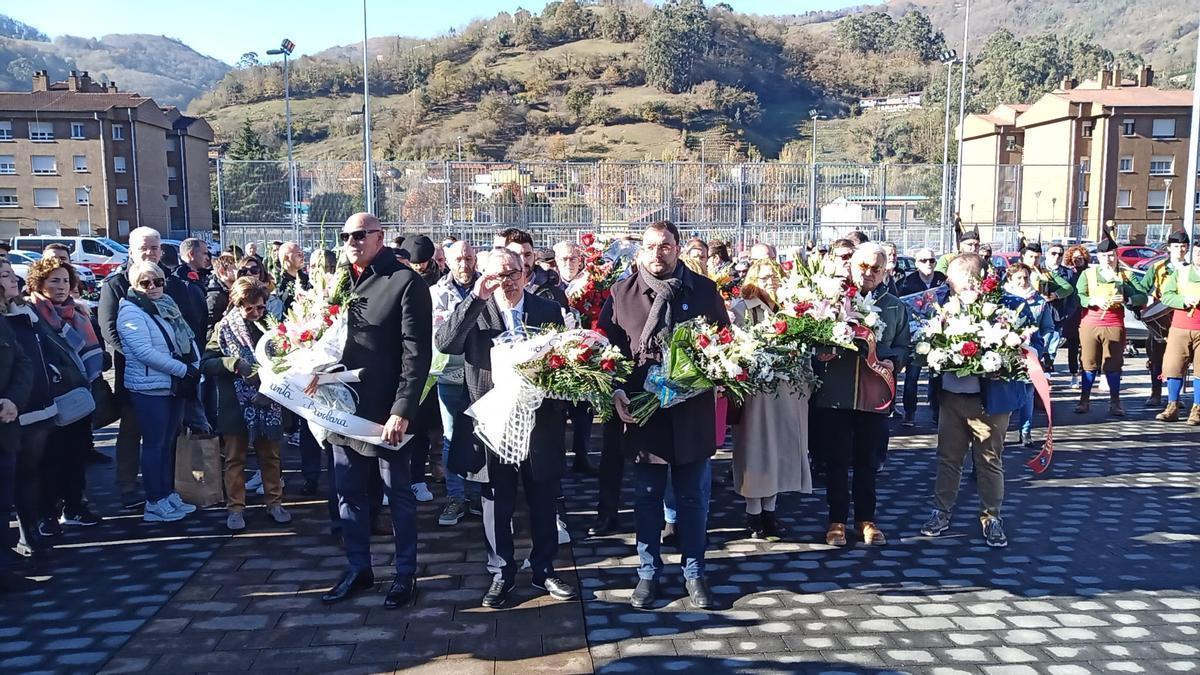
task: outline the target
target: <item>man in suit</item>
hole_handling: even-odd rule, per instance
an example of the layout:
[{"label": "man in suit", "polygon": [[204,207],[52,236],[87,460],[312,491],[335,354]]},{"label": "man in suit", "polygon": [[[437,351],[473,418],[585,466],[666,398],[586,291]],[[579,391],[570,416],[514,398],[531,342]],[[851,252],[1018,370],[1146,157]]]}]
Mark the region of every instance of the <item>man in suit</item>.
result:
[{"label": "man in suit", "polygon": [[669,221],[659,221],[645,228],[636,272],[614,285],[598,322],[614,346],[636,361],[633,374],[614,396],[617,414],[626,425],[622,439],[623,454],[633,461],[636,500],[635,505],[636,536],[639,559],[639,582],[631,597],[632,606],[639,609],[651,607],[658,595],[658,579],[663,568],[660,538],[664,523],[663,498],[669,471],[677,502],[678,519],[676,526],[686,587],[693,606],[702,610],[714,605],[703,574],[708,510],[703,481],[710,476],[709,463],[717,448],[714,392],[709,391],[655,413],[644,426],[638,426],[629,411],[630,395],[642,390],[649,367],[662,363],[662,347],[677,324],[698,317],[718,326],[729,326],[729,317],[715,283],[690,271],[680,260],[680,239],[677,227]]},{"label": "man in suit", "polygon": [[[555,502],[558,496],[565,452],[563,402],[545,399],[536,412],[528,457],[518,465],[505,463],[492,453],[486,455],[488,482],[483,489],[483,514],[489,569],[494,579],[481,604],[486,607],[502,607],[515,586],[515,577],[520,565],[515,560],[512,525],[518,482],[523,483],[530,514],[532,549],[528,559],[533,571],[533,586],[549,593],[553,598],[565,600],[575,598],[575,590],[554,573],[553,562],[558,545]],[[464,355],[466,384],[472,404],[492,389],[491,350],[494,338],[506,331],[521,331],[524,326],[563,325],[558,305],[527,291],[524,264],[516,252],[497,248],[490,253],[484,273],[476,281],[470,294],[461,301],[436,332],[436,348],[449,355]]]},{"label": "man in suit", "polygon": [[[348,218],[340,235],[346,260],[350,265],[350,298],[347,302],[348,332],[340,364],[348,370],[361,369],[361,381],[352,385],[358,403],[355,415],[383,425],[381,441],[394,447],[403,440],[416,413],[432,360],[431,298],[428,287],[416,272],[400,263],[385,246],[383,228],[377,217],[360,212]],[[384,602],[389,610],[410,603],[415,596],[417,534],[416,500],[409,483],[409,451],[403,446],[396,450],[333,434],[328,438],[332,446],[342,529],[349,567],[337,584],[321,597],[324,603],[335,603],[373,586],[369,487],[374,471],[381,476],[389,497],[393,531],[396,575]]]}]

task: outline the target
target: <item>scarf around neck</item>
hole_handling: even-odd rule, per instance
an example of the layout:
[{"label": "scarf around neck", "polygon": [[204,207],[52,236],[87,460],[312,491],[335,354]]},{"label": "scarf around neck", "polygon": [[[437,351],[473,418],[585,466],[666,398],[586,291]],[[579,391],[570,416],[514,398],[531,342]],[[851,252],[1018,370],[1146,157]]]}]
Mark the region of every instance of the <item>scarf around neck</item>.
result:
[{"label": "scarf around neck", "polygon": [[191,329],[182,316],[181,310],[172,298],[165,293],[157,300],[153,300],[131,285],[126,298],[132,302],[152,317],[157,316],[167,323],[174,333],[175,343],[174,348],[181,357],[196,356],[194,347],[195,337]]},{"label": "scarf around neck", "polygon": [[[253,405],[252,401],[259,392],[258,387],[249,383],[242,377],[234,375],[233,380],[235,394],[251,441],[260,438],[276,440],[282,437],[282,406],[273,402],[264,407]],[[256,364],[254,350],[256,338],[251,332],[251,327],[236,309],[232,309],[217,324],[217,334],[218,344],[223,355],[244,360],[252,365]]]},{"label": "scarf around neck", "polygon": [[665,279],[659,279],[644,268],[638,271],[642,282],[655,294],[639,340],[639,350],[642,358],[656,358],[663,345],[669,341],[669,332],[673,329],[674,321],[672,304],[682,287],[684,265],[678,262],[671,276]]},{"label": "scarf around neck", "polygon": [[95,333],[89,314],[78,306],[71,297],[64,303],[55,303],[46,298],[32,297],[31,302],[39,317],[65,340],[70,347],[77,353],[84,367],[84,373],[90,383],[102,373],[104,351]]}]

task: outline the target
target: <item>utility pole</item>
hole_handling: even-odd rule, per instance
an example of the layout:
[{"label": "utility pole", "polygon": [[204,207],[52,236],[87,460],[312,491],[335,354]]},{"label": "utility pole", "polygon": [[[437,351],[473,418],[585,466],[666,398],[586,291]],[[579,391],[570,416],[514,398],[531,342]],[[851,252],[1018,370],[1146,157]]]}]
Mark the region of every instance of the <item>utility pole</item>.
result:
[{"label": "utility pole", "polygon": [[1185,190],[1183,222],[1184,231],[1194,240],[1197,234],[1195,220],[1196,207],[1195,186],[1196,177],[1200,170],[1198,163],[1198,145],[1200,145],[1200,36],[1197,37],[1197,44],[1195,66],[1193,73],[1193,95],[1188,143],[1188,167],[1184,183]]},{"label": "utility pole", "polygon": [[292,121],[290,106],[289,56],[293,53],[295,45],[290,39],[282,40],[278,49],[267,50],[267,55],[283,55],[283,72],[285,88],[285,112],[287,157],[289,184],[290,219],[294,238],[298,235],[299,220],[298,215],[298,185],[293,154]]},{"label": "utility pole", "polygon": [[366,204],[364,210],[368,213],[374,214],[375,208],[372,154],[370,136],[371,122],[369,102],[369,66],[367,32],[367,0],[363,0],[363,85],[364,101],[363,105],[364,117],[364,179],[365,185],[364,192]]},{"label": "utility pole", "polygon": [[963,164],[963,137],[964,131],[967,72],[969,61],[969,52],[968,47],[970,10],[971,4],[970,0],[966,0],[964,26],[963,49],[961,64],[962,69],[960,85],[959,126],[958,133],[957,166],[955,186],[956,194],[956,212],[961,212],[962,174]]},{"label": "utility pole", "polygon": [[949,166],[948,162],[950,121],[950,92],[952,69],[957,57],[957,52],[953,50],[944,50],[940,59],[942,63],[946,64],[946,85],[944,95],[944,141],[942,171],[941,202],[941,213],[943,229],[947,231],[953,219],[949,216]]}]

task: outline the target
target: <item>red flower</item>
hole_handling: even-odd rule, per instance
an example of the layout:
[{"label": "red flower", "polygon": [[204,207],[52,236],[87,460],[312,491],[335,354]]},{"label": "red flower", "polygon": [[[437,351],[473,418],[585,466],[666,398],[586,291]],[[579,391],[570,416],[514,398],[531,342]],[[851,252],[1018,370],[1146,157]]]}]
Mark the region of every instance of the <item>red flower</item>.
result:
[{"label": "red flower", "polygon": [[299,339],[302,342],[307,342],[313,340],[313,334],[310,330],[305,330],[300,334]]},{"label": "red flower", "polygon": [[782,320],[774,322],[774,327],[776,334],[781,335],[785,334],[788,328],[788,324],[785,320]]},{"label": "red flower", "polygon": [[328,309],[328,314],[331,316],[337,316],[340,312],[340,306],[335,304],[336,305],[330,305]]},{"label": "red flower", "polygon": [[291,349],[291,343],[286,339],[282,339],[280,346],[285,352]]},{"label": "red flower", "polygon": [[287,330],[285,323],[279,323],[277,326],[277,330],[280,335],[287,335]]},{"label": "red flower", "polygon": [[701,334],[698,335],[696,340],[697,346],[701,349],[708,347],[710,343],[708,336]]},{"label": "red flower", "polygon": [[718,336],[718,340],[721,345],[730,344],[733,340],[733,334],[729,327],[724,327],[719,331]]},{"label": "red flower", "polygon": [[611,372],[615,371],[616,365],[614,359],[603,359],[600,364],[601,370],[607,372]]},{"label": "red flower", "polygon": [[589,361],[593,354],[592,349],[586,349],[577,356],[577,360],[582,363],[585,363]]},{"label": "red flower", "polygon": [[587,247],[591,247],[595,242],[595,234],[588,232],[590,233],[584,233],[581,237],[581,242],[583,246]]},{"label": "red flower", "polygon": [[741,298],[741,290],[739,286],[735,286],[730,289],[730,295],[735,298]]},{"label": "red flower", "polygon": [[199,281],[200,277],[196,271],[189,271],[187,275],[189,280],[194,281]]},{"label": "red flower", "polygon": [[807,301],[803,301],[794,305],[793,310],[798,316],[803,314],[812,308],[812,303]]},{"label": "red flower", "polygon": [[746,381],[750,378],[748,376],[744,371],[735,376],[735,381],[742,382]]},{"label": "red flower", "polygon": [[978,353],[979,349],[978,345],[972,341],[968,341],[963,344],[959,352],[965,357],[973,357]]},{"label": "red flower", "polygon": [[789,260],[782,263],[782,268],[786,271],[792,271],[794,267],[794,262]]},{"label": "red flower", "polygon": [[562,356],[558,354],[551,354],[548,360],[548,366],[553,370],[557,370],[563,368],[566,364],[566,359]]},{"label": "red flower", "polygon": [[993,293],[998,287],[999,281],[993,276],[988,276],[982,280],[981,288],[984,293]]},{"label": "red flower", "polygon": [[852,283],[848,283],[845,292],[846,297],[852,299],[858,294],[858,287]]},{"label": "red flower", "polygon": [[332,317],[330,316],[326,316],[324,320],[324,322],[327,327],[332,326],[332,325],[334,321]]}]

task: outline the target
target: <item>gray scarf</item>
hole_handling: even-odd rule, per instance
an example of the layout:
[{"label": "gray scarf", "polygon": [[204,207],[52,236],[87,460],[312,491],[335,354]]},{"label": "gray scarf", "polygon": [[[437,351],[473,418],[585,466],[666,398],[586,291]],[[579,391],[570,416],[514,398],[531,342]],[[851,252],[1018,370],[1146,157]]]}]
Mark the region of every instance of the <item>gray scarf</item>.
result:
[{"label": "gray scarf", "polygon": [[675,271],[669,278],[659,279],[643,268],[639,270],[642,281],[655,295],[639,340],[640,359],[656,360],[660,350],[669,340],[669,334],[674,325],[672,304],[683,285],[683,263],[677,263]]}]

